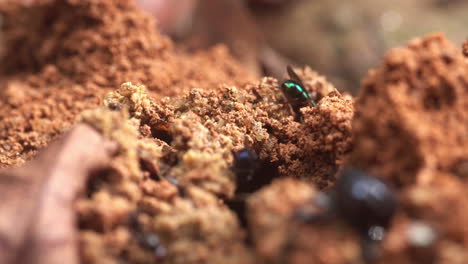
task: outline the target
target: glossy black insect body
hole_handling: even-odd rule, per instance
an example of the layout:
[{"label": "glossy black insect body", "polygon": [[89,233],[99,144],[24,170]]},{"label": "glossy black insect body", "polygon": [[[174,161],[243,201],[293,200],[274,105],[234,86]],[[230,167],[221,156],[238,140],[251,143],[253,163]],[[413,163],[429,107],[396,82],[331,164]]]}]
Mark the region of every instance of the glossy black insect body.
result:
[{"label": "glossy black insect body", "polygon": [[249,147],[247,147],[237,152],[233,153],[234,158],[234,162],[232,170],[235,172],[237,178],[238,184],[247,183],[251,181],[257,168],[259,163],[258,156],[254,150]]},{"label": "glossy black insect body", "polygon": [[378,244],[383,238],[385,234],[385,230],[389,225],[394,214],[397,208],[397,200],[387,185],[380,180],[362,171],[351,169],[346,169],[339,177],[335,186],[329,193],[322,193],[318,196],[322,202],[312,201],[316,206],[323,208],[323,213],[307,213],[303,208],[299,208],[295,215],[296,220],[305,223],[313,223],[333,215],[337,216],[347,223],[361,235],[361,242],[363,258],[369,263],[374,262],[379,253]]},{"label": "glossy black insect body", "polygon": [[300,115],[300,108],[307,106],[311,106],[315,107],[316,105],[315,101],[311,97],[309,93],[305,89],[305,87],[300,79],[291,67],[287,65],[288,76],[289,74],[290,79],[285,81],[281,86],[281,90],[296,114],[296,115]]},{"label": "glossy black insect body", "polygon": [[378,226],[387,227],[389,224],[395,212],[397,204],[395,197],[387,185],[380,180],[361,171],[353,169],[346,169],[338,180],[332,194],[332,200],[337,211],[345,221],[349,222],[354,227],[360,231],[366,232],[374,226]]}]

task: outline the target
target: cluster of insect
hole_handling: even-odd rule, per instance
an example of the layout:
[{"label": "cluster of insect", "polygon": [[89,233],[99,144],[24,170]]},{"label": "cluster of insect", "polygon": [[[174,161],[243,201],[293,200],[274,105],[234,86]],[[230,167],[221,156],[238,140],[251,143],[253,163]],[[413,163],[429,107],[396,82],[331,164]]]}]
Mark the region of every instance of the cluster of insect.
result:
[{"label": "cluster of insect", "polygon": [[[340,174],[335,185],[330,191],[321,193],[314,199],[297,209],[293,216],[293,221],[303,224],[317,224],[333,217],[341,219],[356,231],[361,237],[362,258],[368,263],[373,263],[379,256],[379,243],[383,238],[397,207],[397,200],[387,185],[379,179],[362,171],[354,169],[345,169]],[[282,83],[281,90],[298,119],[302,119],[300,109],[307,106],[316,107],[317,105],[305,88],[301,80],[289,65],[287,71],[290,78]],[[258,156],[251,147],[247,147],[235,153],[233,169],[239,182],[247,182],[251,180],[258,168]],[[311,207],[320,208],[319,212],[306,209]]]}]

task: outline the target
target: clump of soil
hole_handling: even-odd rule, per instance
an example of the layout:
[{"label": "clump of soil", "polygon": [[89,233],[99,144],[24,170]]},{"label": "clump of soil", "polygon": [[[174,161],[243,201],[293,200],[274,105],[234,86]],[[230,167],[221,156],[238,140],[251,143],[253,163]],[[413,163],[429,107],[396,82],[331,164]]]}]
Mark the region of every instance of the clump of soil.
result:
[{"label": "clump of soil", "polygon": [[[468,216],[464,209],[468,204],[464,194],[466,187],[466,126],[467,84],[467,66],[461,53],[441,35],[433,35],[410,42],[407,46],[392,50],[387,54],[382,65],[370,72],[360,96],[356,102],[356,113],[353,121],[354,147],[345,165],[366,169],[392,186],[399,200],[399,210],[381,245],[376,263],[462,263],[466,260],[467,234],[463,224]],[[343,224],[343,219],[330,218],[324,223],[303,224],[296,216],[296,211],[319,197],[318,192],[303,183],[290,180],[282,180],[274,183],[255,193],[249,200],[249,221],[256,251],[260,258],[273,263],[309,263],[311,259],[324,263],[349,263],[362,261],[360,236],[352,231],[349,226]],[[324,209],[312,208],[319,211]]]},{"label": "clump of soil", "polygon": [[399,186],[419,182],[430,182],[436,172],[449,172],[458,161],[468,156],[467,141],[464,136],[468,133],[468,127],[460,124],[466,123],[468,119],[466,107],[468,103],[468,66],[459,50],[441,35],[434,35],[421,39],[417,39],[409,43],[408,47],[394,49],[389,52],[380,67],[371,71],[364,84],[361,94],[356,103],[356,115],[352,125],[355,137],[352,163],[386,179]]},{"label": "clump of soil", "polygon": [[468,129],[464,124],[468,121],[467,109],[468,101],[468,66],[462,53],[440,33],[423,38],[414,40],[405,47],[392,50],[387,54],[382,65],[371,72],[366,80],[361,94],[356,103],[356,114],[353,123],[354,142],[355,146],[351,158],[352,164],[364,168],[385,179],[397,188],[400,199],[400,213],[394,220],[393,226],[384,242],[381,263],[463,263],[468,257],[465,253],[468,239],[466,231],[460,223],[467,221],[468,215],[465,210],[468,201],[465,197],[466,181],[464,175],[466,160],[468,156],[466,136]]},{"label": "clump of soil", "polygon": [[[289,179],[279,180],[254,194],[248,201],[248,213],[251,233],[253,237],[255,250],[261,260],[267,263],[352,263],[360,260],[360,250],[358,246],[358,237],[351,231],[334,219],[327,219],[328,224],[308,225],[301,224],[300,219],[293,218],[297,209],[317,197],[319,192],[312,186],[300,181]],[[320,208],[311,208],[319,214]]]},{"label": "clump of soil", "polygon": [[[268,183],[275,177],[287,177],[299,172],[296,176],[322,186],[333,181],[334,172],[349,149],[351,136],[350,125],[353,110],[351,99],[343,96],[312,71],[307,69],[297,72],[307,80],[315,79],[314,85],[306,87],[319,99],[317,108],[303,108],[304,122],[296,122],[290,108],[281,94],[276,80],[268,77],[258,83],[250,83],[239,89],[228,86],[209,92],[198,89],[191,90],[187,95],[155,101],[147,95],[145,87],[126,84],[106,96],[101,108],[83,113],[83,120],[97,128],[105,136],[119,143],[121,150],[112,163],[107,175],[92,179],[86,195],[78,200],[78,216],[80,220],[82,256],[90,264],[102,259],[113,261],[123,260],[142,262],[155,258],[154,252],[139,244],[132,227],[128,228],[128,219],[134,212],[147,221],[140,224],[146,233],[157,236],[165,253],[164,259],[169,262],[177,262],[184,258],[185,263],[213,262],[234,263],[252,263],[256,254],[245,244],[246,232],[240,225],[238,217],[219,198],[229,201],[245,198],[235,196],[236,190],[245,188],[236,184],[246,179],[238,179],[233,168],[233,153],[248,145],[259,154],[260,164],[270,169],[259,169],[247,184]],[[118,250],[108,251],[106,242],[124,231],[126,239]],[[333,137],[327,137],[314,126],[329,130]],[[241,210],[236,212],[241,217],[247,213]],[[331,92],[325,93],[324,84]]]},{"label": "clump of soil", "polygon": [[21,2],[5,3],[0,8],[4,17],[2,25],[2,43],[0,73],[0,95],[2,99],[0,103],[0,167],[19,165],[34,156],[36,152],[75,123],[77,117],[83,110],[93,108],[99,105],[103,96],[125,82],[144,83],[153,97],[171,96],[183,93],[191,88],[214,89],[221,83],[237,85],[250,80],[249,74],[236,62],[232,59],[225,48],[221,46],[191,54],[176,52],[170,40],[156,32],[155,22],[137,8],[131,0],[74,1],[68,0],[38,1],[29,4]]}]

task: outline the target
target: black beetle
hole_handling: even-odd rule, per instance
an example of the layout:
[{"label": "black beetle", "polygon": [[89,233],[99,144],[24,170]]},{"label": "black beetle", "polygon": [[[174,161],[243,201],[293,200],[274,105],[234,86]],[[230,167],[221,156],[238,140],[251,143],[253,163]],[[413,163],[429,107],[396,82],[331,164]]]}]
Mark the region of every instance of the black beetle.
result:
[{"label": "black beetle", "polygon": [[303,209],[309,206],[309,203],[302,207],[298,208],[294,216],[295,220],[305,223],[313,223],[334,216],[338,217],[348,224],[360,234],[363,258],[369,263],[373,262],[379,255],[378,244],[383,238],[385,234],[385,229],[389,226],[393,216],[397,208],[397,201],[394,195],[388,186],[383,182],[377,178],[359,170],[353,169],[345,169],[341,174],[338,179],[335,186],[327,193],[320,193],[311,203],[321,208],[323,212],[308,212]]},{"label": "black beetle", "polygon": [[235,173],[237,178],[238,184],[247,183],[251,181],[259,165],[259,159],[257,153],[253,149],[249,147],[245,147],[245,148],[233,153],[234,161],[232,169]]}]

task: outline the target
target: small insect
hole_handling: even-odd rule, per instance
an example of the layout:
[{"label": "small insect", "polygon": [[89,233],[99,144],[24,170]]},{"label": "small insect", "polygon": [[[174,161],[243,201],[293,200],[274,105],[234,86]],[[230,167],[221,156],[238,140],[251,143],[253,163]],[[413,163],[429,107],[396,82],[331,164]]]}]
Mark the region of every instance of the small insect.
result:
[{"label": "small insect", "polygon": [[317,107],[316,102],[312,99],[310,95],[305,89],[305,87],[300,79],[291,67],[287,65],[287,71],[290,79],[283,82],[281,86],[281,90],[291,106],[296,115],[300,117],[300,108],[307,106]]},{"label": "small insect", "polygon": [[261,169],[261,163],[257,154],[253,148],[249,147],[249,143],[245,142],[247,146],[240,150],[232,153],[234,161],[231,170],[235,173],[236,179],[236,189],[235,196],[225,201],[229,208],[236,213],[240,222],[243,227],[247,227],[247,213],[246,215],[247,207],[246,202],[252,193],[265,185],[265,177],[254,177]]},{"label": "small insect", "polygon": [[234,162],[232,170],[236,173],[237,180],[239,185],[252,181],[254,174],[258,167],[259,163],[258,156],[253,149],[249,147],[246,147],[237,152],[233,153],[234,158]]},{"label": "small insect", "polygon": [[[385,230],[389,225],[397,207],[397,201],[394,195],[385,183],[378,179],[362,171],[354,169],[346,169],[342,173],[333,189],[328,193],[322,193],[310,202],[321,208],[324,212],[308,212],[302,208],[297,209],[294,218],[303,223],[313,223],[327,218],[331,216],[335,216],[342,219],[361,235],[361,245],[363,258],[369,263],[373,262],[378,258],[379,252],[378,244],[385,237]],[[305,204],[304,208],[310,206],[310,204]]]}]

